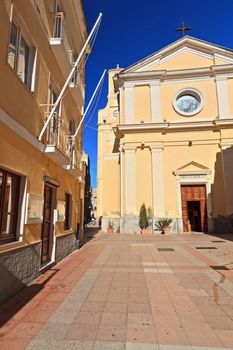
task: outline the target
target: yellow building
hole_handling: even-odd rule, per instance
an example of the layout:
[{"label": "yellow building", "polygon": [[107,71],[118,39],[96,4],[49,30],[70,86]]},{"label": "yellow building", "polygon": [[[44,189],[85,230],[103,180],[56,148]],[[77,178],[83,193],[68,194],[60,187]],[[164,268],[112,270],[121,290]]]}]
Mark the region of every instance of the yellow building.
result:
[{"label": "yellow building", "polygon": [[0,223],[0,302],[38,275],[43,268],[47,268],[67,255],[78,246],[78,240],[82,240],[83,223],[84,173],[82,165],[82,130],[75,140],[72,136],[81,119],[84,102],[84,64],[73,76],[71,82],[46,129],[40,142],[38,137],[51,110],[71,70],[73,64],[87,39],[87,29],[81,0],[13,0],[0,0],[0,39],[1,45],[0,58]]},{"label": "yellow building", "polygon": [[98,196],[98,216],[103,216],[103,230],[112,222],[115,231],[126,232],[139,232],[138,218],[140,207],[143,202],[152,209],[154,225],[159,218],[172,218],[172,231],[176,233],[187,231],[214,231],[233,232],[233,183],[232,179],[233,165],[233,51],[224,47],[191,37],[186,36],[125,69],[116,68],[109,71],[109,89],[107,106],[98,113],[98,173],[97,178]]}]

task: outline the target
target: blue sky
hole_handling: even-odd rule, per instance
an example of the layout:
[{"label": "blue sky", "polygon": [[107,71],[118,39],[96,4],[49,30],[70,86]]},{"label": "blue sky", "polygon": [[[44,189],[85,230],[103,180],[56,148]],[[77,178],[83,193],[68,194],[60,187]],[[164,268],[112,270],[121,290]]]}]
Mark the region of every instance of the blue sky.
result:
[{"label": "blue sky", "polygon": [[[174,29],[180,26],[183,17],[186,25],[190,25],[193,29],[186,34],[230,48],[233,48],[233,0],[162,0],[83,0],[89,32],[98,17],[99,12],[103,12],[103,19],[93,49],[86,66],[86,102],[87,104],[104,69],[114,68],[118,64],[124,68],[135,62],[156,51],[181,37],[181,33],[175,31]],[[91,175],[92,187],[96,187],[97,155],[97,117],[98,109],[105,107],[107,100],[107,78],[106,76],[102,92],[94,112],[90,113],[88,119],[92,119],[87,123],[90,127],[84,129],[83,136],[83,143],[85,151],[89,154],[91,163]]]}]

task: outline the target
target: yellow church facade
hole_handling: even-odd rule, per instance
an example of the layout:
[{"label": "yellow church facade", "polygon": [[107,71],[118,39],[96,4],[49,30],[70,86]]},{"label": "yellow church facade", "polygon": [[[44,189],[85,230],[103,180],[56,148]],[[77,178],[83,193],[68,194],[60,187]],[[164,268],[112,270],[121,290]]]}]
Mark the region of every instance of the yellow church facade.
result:
[{"label": "yellow church facade", "polygon": [[97,204],[98,216],[102,216],[103,231],[112,223],[115,232],[135,233],[140,232],[138,221],[140,207],[143,203],[152,210],[153,229],[157,220],[163,218],[173,218],[171,228],[173,233],[196,231],[212,232],[216,231],[233,232],[232,216],[233,212],[233,95],[233,51],[229,49],[190,36],[186,36],[125,69],[118,68],[109,70],[109,89],[107,106],[98,114],[98,145]]}]

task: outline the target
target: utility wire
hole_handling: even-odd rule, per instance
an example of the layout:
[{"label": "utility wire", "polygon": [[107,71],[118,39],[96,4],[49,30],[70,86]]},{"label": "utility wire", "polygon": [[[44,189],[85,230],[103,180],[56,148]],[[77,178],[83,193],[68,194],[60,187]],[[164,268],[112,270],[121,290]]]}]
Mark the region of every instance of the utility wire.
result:
[{"label": "utility wire", "polygon": [[[92,112],[87,121],[86,124],[85,123],[83,130],[85,127],[85,125],[88,125],[93,117],[94,114],[96,110],[97,105],[99,101],[103,87],[104,80],[103,80],[100,87],[97,95],[95,99],[96,100],[94,104],[93,106],[92,104]],[[90,113],[89,111],[88,115]]]}]

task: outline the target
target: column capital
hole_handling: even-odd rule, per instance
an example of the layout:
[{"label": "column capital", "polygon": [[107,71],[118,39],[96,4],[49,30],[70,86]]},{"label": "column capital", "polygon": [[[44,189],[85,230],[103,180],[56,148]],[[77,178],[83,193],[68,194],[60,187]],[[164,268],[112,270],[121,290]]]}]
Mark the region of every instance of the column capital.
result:
[{"label": "column capital", "polygon": [[231,142],[220,142],[219,144],[219,148],[223,149],[221,150],[226,150],[227,148],[231,148],[233,145]]},{"label": "column capital", "polygon": [[222,75],[216,74],[215,76],[215,80],[218,81],[223,81],[227,80],[227,76],[226,75]]},{"label": "column capital", "polygon": [[149,82],[149,86],[160,86],[161,84],[161,80],[159,79],[155,80],[153,80]]},{"label": "column capital", "polygon": [[151,152],[162,152],[164,149],[164,145],[160,144],[155,144],[157,145],[150,145],[150,148]]},{"label": "column capital", "polygon": [[125,153],[135,153],[136,151],[136,146],[124,146],[123,149]]},{"label": "column capital", "polygon": [[126,88],[134,88],[135,87],[135,83],[133,82],[125,82],[123,87]]}]

